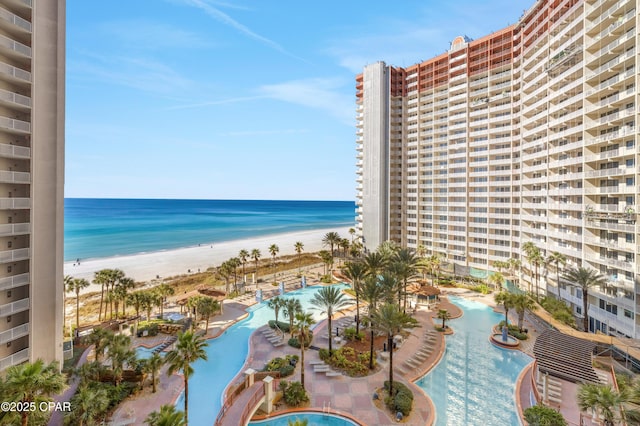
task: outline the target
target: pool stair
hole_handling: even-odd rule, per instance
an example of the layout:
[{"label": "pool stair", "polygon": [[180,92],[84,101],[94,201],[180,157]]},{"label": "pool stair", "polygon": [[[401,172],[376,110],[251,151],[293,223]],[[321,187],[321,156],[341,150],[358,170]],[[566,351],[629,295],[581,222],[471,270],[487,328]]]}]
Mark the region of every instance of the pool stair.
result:
[{"label": "pool stair", "polygon": [[326,377],[339,377],[343,375],[341,372],[336,371],[331,368],[331,366],[320,360],[315,361],[311,361],[310,363],[313,367],[314,373],[320,373],[320,374],[324,373]]}]

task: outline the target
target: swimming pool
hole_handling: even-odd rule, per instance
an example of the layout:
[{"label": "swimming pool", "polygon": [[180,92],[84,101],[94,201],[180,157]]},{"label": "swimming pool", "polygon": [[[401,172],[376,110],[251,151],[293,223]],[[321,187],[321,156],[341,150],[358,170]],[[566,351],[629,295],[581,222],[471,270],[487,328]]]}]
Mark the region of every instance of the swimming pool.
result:
[{"label": "swimming pool", "polygon": [[[147,359],[151,357],[154,352],[154,350],[160,346],[159,344],[158,346],[150,348],[140,346],[135,349],[136,350],[136,354],[138,359]],[[160,355],[164,355],[164,352],[160,352]]]},{"label": "swimming pool", "polygon": [[520,373],[533,359],[520,351],[498,348],[490,343],[488,337],[493,326],[503,319],[503,315],[496,313],[488,306],[478,302],[457,297],[450,297],[451,302],[462,308],[464,312],[463,316],[450,322],[454,334],[446,337],[446,351],[438,365],[415,383],[423,389],[433,401],[436,408],[436,426],[455,425],[520,425],[515,402],[515,384]]},{"label": "swimming pool", "polygon": [[287,426],[289,421],[304,420],[308,421],[307,426],[358,426],[358,424],[346,418],[339,416],[325,413],[305,412],[297,412],[295,413],[282,415],[268,419],[259,421],[250,422],[248,426]]},{"label": "swimming pool", "polygon": [[[224,389],[237,374],[244,364],[248,352],[250,335],[258,328],[275,318],[273,310],[266,307],[266,302],[262,302],[261,306],[252,307],[247,318],[233,325],[217,338],[209,340],[207,349],[208,361],[199,361],[193,364],[195,372],[189,381],[189,424],[198,425],[210,425],[214,423],[217,415],[221,408]],[[293,297],[299,299],[304,309],[311,313],[317,322],[327,317],[317,309],[311,309],[310,300],[322,286],[311,286],[304,289],[299,289],[286,293],[283,297],[288,298]],[[177,408],[182,409],[184,404],[182,395],[176,403]],[[278,320],[285,320],[281,309]],[[347,285],[335,285],[339,288],[347,288]]]}]

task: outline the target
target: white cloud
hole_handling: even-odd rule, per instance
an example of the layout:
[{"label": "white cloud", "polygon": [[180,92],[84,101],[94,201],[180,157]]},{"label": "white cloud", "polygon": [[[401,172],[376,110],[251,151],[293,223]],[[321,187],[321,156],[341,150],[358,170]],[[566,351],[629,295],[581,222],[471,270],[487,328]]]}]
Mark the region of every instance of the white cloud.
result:
[{"label": "white cloud", "polygon": [[184,4],[201,9],[201,10],[214,19],[234,29],[240,33],[265,45],[288,56],[304,61],[304,59],[299,57],[288,51],[278,43],[253,31],[248,27],[233,18],[211,4],[221,4],[214,2],[208,2],[205,0],[177,0]]},{"label": "white cloud", "polygon": [[178,48],[183,49],[207,47],[214,45],[209,41],[203,39],[196,34],[164,23],[151,21],[144,19],[121,20],[101,24],[100,29],[113,38],[117,39],[128,49],[135,49],[140,50],[144,49],[157,50],[171,48]]},{"label": "white cloud", "polygon": [[330,79],[315,78],[311,79],[295,80],[276,84],[264,85],[259,88],[259,93],[263,94],[271,98],[287,102],[317,109],[323,110],[336,117],[348,125],[354,125],[354,103],[352,94],[353,90],[351,85],[345,85],[344,82],[337,79]]}]

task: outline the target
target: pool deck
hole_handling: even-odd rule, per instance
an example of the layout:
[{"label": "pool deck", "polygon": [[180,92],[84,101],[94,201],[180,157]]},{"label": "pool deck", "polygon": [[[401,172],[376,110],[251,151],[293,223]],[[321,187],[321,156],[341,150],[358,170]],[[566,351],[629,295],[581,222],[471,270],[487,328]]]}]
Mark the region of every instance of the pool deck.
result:
[{"label": "pool deck", "polygon": [[[433,351],[417,368],[409,369],[404,363],[425,345],[424,333],[441,320],[435,319],[438,309],[448,309],[453,319],[461,314],[460,309],[443,297],[439,306],[429,310],[423,308],[417,309],[416,316],[422,326],[412,330],[411,334],[394,353],[394,378],[408,386],[414,391],[414,409],[408,418],[401,422],[396,422],[384,408],[378,408],[372,397],[388,378],[388,361],[379,358],[381,368],[374,374],[360,378],[341,376],[328,376],[324,373],[315,371],[312,362],[319,361],[318,351],[312,350],[305,351],[305,386],[311,397],[310,407],[338,414],[346,414],[356,419],[364,425],[386,425],[399,424],[423,426],[433,424],[435,417],[435,408],[430,399],[412,382],[429,371],[439,362],[445,349],[444,335],[437,333],[438,338],[427,343],[433,346]],[[157,393],[152,394],[148,385],[137,397],[124,401],[113,414],[112,421],[116,424],[140,424],[148,414],[165,404],[175,403],[183,388],[182,375],[167,376],[163,368]],[[275,347],[259,331],[251,335],[249,356],[239,375],[230,383],[238,383],[247,367],[261,370],[268,361],[275,357],[290,354],[300,354],[299,350],[286,345]],[[233,324],[247,316],[245,309],[256,303],[253,297],[245,296],[224,302],[224,313],[210,322],[207,338],[215,338]],[[445,294],[470,296],[491,306],[495,306],[492,295],[481,295],[460,289],[443,289]],[[236,426],[242,410],[229,410],[223,424]],[[265,299],[277,294],[277,290],[269,284],[261,284]],[[326,333],[326,321],[322,321],[313,332],[318,336]],[[317,338],[313,344],[319,347],[327,347],[327,339]],[[300,380],[300,369],[296,367],[296,372],[288,380]],[[317,280],[308,279],[308,285],[320,284]],[[293,284],[286,287],[288,291],[300,286]],[[244,409],[244,405],[238,401],[237,406]],[[526,352],[531,347],[521,348]]]}]

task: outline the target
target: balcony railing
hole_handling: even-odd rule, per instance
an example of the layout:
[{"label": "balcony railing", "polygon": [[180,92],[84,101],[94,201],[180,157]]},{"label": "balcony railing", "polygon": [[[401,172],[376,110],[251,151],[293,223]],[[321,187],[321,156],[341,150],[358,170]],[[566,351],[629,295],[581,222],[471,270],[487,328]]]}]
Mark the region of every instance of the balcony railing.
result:
[{"label": "balcony railing", "polygon": [[31,198],[0,198],[0,209],[27,209],[31,208]]},{"label": "balcony railing", "polygon": [[0,317],[3,317],[27,310],[30,306],[30,298],[26,298],[17,301],[0,306]]},{"label": "balcony railing", "polygon": [[16,365],[20,363],[28,361],[29,357],[29,347],[22,350],[0,360],[0,371],[4,370],[12,365]]},{"label": "balcony railing", "polygon": [[0,333],[0,344],[4,344],[11,341],[29,334],[29,322],[5,331]]}]

